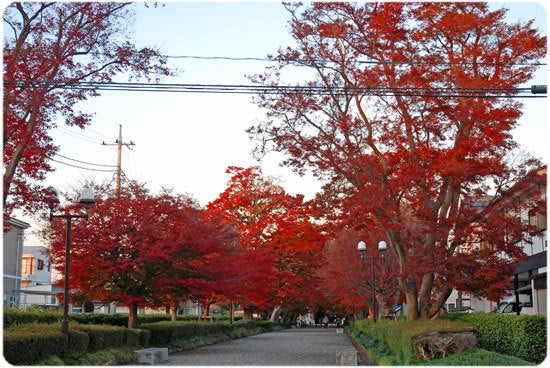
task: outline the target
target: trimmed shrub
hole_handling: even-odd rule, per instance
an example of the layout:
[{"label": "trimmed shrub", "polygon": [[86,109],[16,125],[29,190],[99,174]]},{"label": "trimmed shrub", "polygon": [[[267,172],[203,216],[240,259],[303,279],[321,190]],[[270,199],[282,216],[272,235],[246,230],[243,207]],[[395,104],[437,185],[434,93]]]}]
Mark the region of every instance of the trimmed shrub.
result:
[{"label": "trimmed shrub", "polygon": [[[36,309],[28,310],[22,310],[14,308],[6,309],[5,307],[4,314],[3,325],[5,329],[12,326],[30,323],[44,323],[49,324],[61,322],[62,318],[62,313],[57,311],[44,311]],[[76,313],[69,313],[69,321],[81,324],[92,324],[96,325],[100,324],[125,327],[128,325],[128,314]],[[139,323],[151,323],[163,321],[171,321],[171,316],[164,313],[156,314],[139,314],[138,319]],[[177,315],[177,321],[198,322],[198,315]],[[228,321],[229,317],[216,317],[216,322],[223,322]],[[236,322],[241,318],[235,318]]]},{"label": "trimmed shrub", "polygon": [[[34,324],[27,324],[20,328],[4,330],[4,357],[10,364],[17,365],[30,365],[41,359],[51,355],[55,355],[62,356],[66,354],[68,345],[67,336],[61,333],[61,325]],[[79,338],[74,339],[79,341]]]},{"label": "trimmed shrub", "polygon": [[116,326],[98,325],[77,325],[79,324],[71,326],[75,330],[85,332],[89,337],[88,351],[94,351],[112,347],[118,347],[125,346],[126,340],[126,328]]},{"label": "trimmed shrub", "polygon": [[172,322],[161,322],[142,324],[139,326],[143,329],[150,330],[150,345],[157,346],[165,345],[180,339],[188,339],[196,335],[204,335],[211,334],[216,328],[210,326],[217,326],[220,324],[214,324],[207,322],[184,322],[180,321]]},{"label": "trimmed shrub", "polygon": [[269,321],[252,321],[250,320],[237,322],[233,324],[223,323],[199,322],[166,321],[153,323],[141,324],[140,328],[151,331],[150,344],[154,346],[160,346],[170,344],[177,340],[184,340],[199,336],[204,336],[220,334],[229,334],[238,329],[256,330],[257,333],[273,330],[276,325]]},{"label": "trimmed shrub", "polygon": [[69,330],[68,339],[69,349],[69,353],[77,353],[84,352],[88,351],[89,341],[90,340],[88,335],[86,332],[77,330],[70,328]]},{"label": "trimmed shrub", "polygon": [[385,366],[396,365],[404,365],[403,361],[396,355],[385,345],[379,343],[379,341],[355,327],[350,326],[346,326],[346,329],[357,343],[364,348],[364,352],[368,355],[369,359],[379,365]]},{"label": "trimmed shrub", "polygon": [[380,343],[388,347],[396,357],[397,361],[403,361],[405,365],[424,360],[422,356],[418,350],[415,341],[421,337],[432,333],[447,334],[454,333],[473,332],[474,328],[464,323],[458,321],[440,320],[397,321],[381,320],[375,323],[371,320],[358,320],[355,326],[375,339]]},{"label": "trimmed shrub", "polygon": [[126,345],[131,347],[146,346],[150,346],[150,341],[151,331],[144,329],[126,329]]},{"label": "trimmed shrub", "polygon": [[[79,314],[70,314],[70,320],[83,324],[92,324],[97,325],[101,324],[124,327],[128,326],[128,314],[109,314],[79,313]],[[162,313],[164,314],[138,314],[138,323],[150,323],[162,321],[170,321],[172,316]],[[186,317],[185,316],[181,316],[182,320]],[[194,316],[195,320],[198,317]]]},{"label": "trimmed shrub", "polygon": [[431,366],[525,366],[534,365],[534,364],[515,357],[485,350],[480,348],[473,349],[456,354],[443,358],[436,359],[429,362],[423,362],[422,365]]},{"label": "trimmed shrub", "polygon": [[61,324],[31,324],[15,325],[4,331],[4,354],[7,361],[14,365],[29,365],[47,361],[53,356],[62,357],[69,365],[83,353],[87,356],[95,351],[120,347],[129,348],[141,346],[166,346],[176,341],[183,342],[203,337],[210,341],[220,341],[276,329],[277,325],[268,321],[245,321],[233,324],[202,322],[164,321],[142,325],[140,329],[129,329],[117,326],[80,324],[72,323],[70,327],[68,341],[66,336],[61,333]]},{"label": "trimmed shrub", "polygon": [[540,364],[544,361],[547,351],[547,319],[545,315],[515,315],[491,313],[476,313],[472,314],[454,313],[448,313],[445,318],[449,320],[459,320],[476,328],[478,341],[478,346],[484,349],[500,353],[514,356],[532,363]]},{"label": "trimmed shrub", "polygon": [[80,324],[87,325],[107,325],[123,327],[127,326],[128,322],[128,315],[118,314],[97,314],[80,313],[76,314],[70,314],[70,320]]},{"label": "trimmed shrub", "polygon": [[13,326],[31,323],[36,323],[51,324],[61,322],[62,318],[62,312],[45,311],[34,309],[26,311],[14,308],[8,309],[4,308],[3,313],[3,324],[4,330],[12,326]]}]

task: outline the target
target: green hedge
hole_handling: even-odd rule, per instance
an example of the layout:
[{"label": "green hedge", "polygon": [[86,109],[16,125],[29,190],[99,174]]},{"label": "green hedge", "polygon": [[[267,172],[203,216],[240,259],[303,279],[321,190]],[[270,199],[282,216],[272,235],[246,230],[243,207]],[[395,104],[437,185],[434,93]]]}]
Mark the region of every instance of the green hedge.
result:
[{"label": "green hedge", "polygon": [[69,347],[69,353],[84,352],[88,351],[90,339],[89,335],[85,331],[81,331],[70,328],[69,331],[68,339],[69,344],[68,349]]},{"label": "green hedge", "polygon": [[478,346],[484,349],[504,354],[511,355],[536,364],[542,363],[546,356],[547,352],[547,319],[545,315],[515,315],[492,313],[476,313],[472,314],[456,313],[448,313],[445,318],[449,320],[461,321],[475,327],[477,331]]},{"label": "green hedge", "polygon": [[[15,325],[20,325],[30,323],[44,323],[49,324],[61,322],[62,318],[62,313],[57,311],[28,310],[28,311],[12,308],[3,310],[3,325],[5,329]],[[100,324],[125,327],[128,325],[128,314],[74,313],[69,313],[69,321],[81,324],[91,324],[96,325]],[[171,316],[164,313],[156,314],[138,314],[138,323],[150,323],[162,321],[171,321]],[[177,321],[197,321],[199,316],[193,315],[177,315]],[[216,322],[228,321],[228,317],[217,317]]]},{"label": "green hedge", "polygon": [[393,366],[398,365],[403,366],[404,362],[385,345],[381,343],[373,337],[353,326],[345,326],[346,329],[355,342],[364,348],[364,352],[368,355],[369,359],[377,365],[386,366]]},{"label": "green hedge", "polygon": [[66,356],[67,354],[89,352],[115,347],[129,347],[149,346],[150,331],[141,329],[129,329],[117,326],[97,325],[87,325],[71,324],[68,338],[61,333],[61,323],[55,324],[27,324],[13,327],[4,331],[4,355],[7,361],[14,365],[30,365],[42,359],[52,355],[61,356]]},{"label": "green hedge", "polygon": [[233,324],[223,323],[199,322],[185,322],[181,321],[171,322],[161,322],[140,324],[140,328],[151,331],[150,344],[154,346],[160,346],[169,344],[177,340],[184,339],[189,339],[196,336],[203,336],[219,334],[229,334],[238,329],[246,328],[247,329],[253,329],[257,328],[259,333],[272,330],[276,324],[269,321],[249,321],[237,322]]},{"label": "green hedge", "polygon": [[126,342],[126,333],[127,329],[119,326],[95,325],[82,325],[74,324],[70,327],[77,331],[85,332],[89,337],[88,351],[92,351],[101,350],[110,347],[118,347],[125,346]]},{"label": "green hedge", "polygon": [[479,348],[475,348],[445,357],[422,363],[423,366],[517,366],[529,366],[534,364],[526,361],[519,358],[494,352]]},{"label": "green hedge", "polygon": [[[67,336],[61,333],[61,326],[54,325],[56,328],[51,325],[41,324],[27,324],[22,328],[4,331],[4,357],[10,364],[17,365],[29,365],[38,360],[54,354],[61,356],[67,354]],[[72,339],[76,346],[80,346],[82,335],[78,334]]]},{"label": "green hedge", "polygon": [[387,346],[396,357],[397,361],[400,361],[407,365],[412,364],[420,360],[418,353],[414,350],[413,343],[414,338],[434,332],[445,333],[474,331],[472,327],[464,323],[458,321],[440,320],[432,320],[402,321],[380,320],[375,323],[371,320],[365,319],[356,322],[356,327],[376,340],[381,344]]},{"label": "green hedge", "polygon": [[143,324],[140,329],[129,329],[118,326],[79,324],[70,323],[68,341],[66,336],[61,333],[61,324],[32,324],[14,325],[8,329],[4,330],[4,355],[7,361],[14,365],[31,365],[49,356],[53,355],[62,357],[72,353],[91,352],[116,347],[130,347],[165,346],[177,340],[187,340],[199,336],[219,335],[225,334],[237,337],[246,335],[244,329],[252,330],[256,333],[272,330],[276,325],[268,321],[245,321],[232,324],[225,323],[168,321]]},{"label": "green hedge", "polygon": [[8,328],[15,325],[19,325],[31,323],[36,323],[49,324],[61,322],[62,318],[62,312],[46,311],[33,310],[31,311],[26,311],[13,308],[7,309],[5,308],[3,311],[3,325],[4,329]]}]

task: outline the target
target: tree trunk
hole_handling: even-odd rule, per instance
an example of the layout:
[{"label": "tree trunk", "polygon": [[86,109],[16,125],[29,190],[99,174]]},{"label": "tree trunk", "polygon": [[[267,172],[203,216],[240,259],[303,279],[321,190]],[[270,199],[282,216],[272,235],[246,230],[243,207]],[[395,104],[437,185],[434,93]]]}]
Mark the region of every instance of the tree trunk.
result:
[{"label": "tree trunk", "polygon": [[413,280],[409,282],[403,280],[400,283],[403,290],[405,290],[405,297],[406,299],[405,312],[408,321],[416,320],[419,318],[418,299],[418,295],[415,281]]},{"label": "tree trunk", "polygon": [[282,312],[282,310],[281,306],[276,306],[272,313],[271,312],[271,316],[269,320],[272,322],[278,322],[278,319]]},{"label": "tree trunk", "polygon": [[177,304],[174,304],[171,308],[170,313],[171,311],[171,321],[175,321],[174,322],[177,320]]},{"label": "tree trunk", "polygon": [[229,323],[232,324],[233,324],[234,320],[234,305],[233,301],[230,301],[229,310]]},{"label": "tree trunk", "polygon": [[136,329],[138,325],[138,305],[139,304],[135,303],[129,307],[129,309],[128,328],[131,329]]},{"label": "tree trunk", "polygon": [[431,317],[430,315],[431,299],[433,288],[435,276],[433,273],[425,273],[422,278],[422,283],[418,299],[419,299],[419,303],[418,307],[419,311],[419,317],[422,319],[428,319]]},{"label": "tree trunk", "polygon": [[243,316],[243,320],[251,320],[253,315],[253,309],[247,308],[245,306]]},{"label": "tree trunk", "polygon": [[205,301],[204,306],[204,318],[206,319],[209,315],[210,307],[210,303],[207,301]]}]

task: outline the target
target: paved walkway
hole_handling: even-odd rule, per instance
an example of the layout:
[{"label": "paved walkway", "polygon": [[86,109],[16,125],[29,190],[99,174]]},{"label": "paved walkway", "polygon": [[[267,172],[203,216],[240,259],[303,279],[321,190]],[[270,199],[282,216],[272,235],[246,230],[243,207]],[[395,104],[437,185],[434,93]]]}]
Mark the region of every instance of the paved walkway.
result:
[{"label": "paved walkway", "polygon": [[307,365],[324,366],[337,365],[336,355],[338,350],[355,350],[348,336],[343,333],[337,333],[335,328],[307,328],[295,329],[266,333],[181,352],[170,354],[168,360],[162,365],[196,366],[227,365],[282,366],[296,366]]}]

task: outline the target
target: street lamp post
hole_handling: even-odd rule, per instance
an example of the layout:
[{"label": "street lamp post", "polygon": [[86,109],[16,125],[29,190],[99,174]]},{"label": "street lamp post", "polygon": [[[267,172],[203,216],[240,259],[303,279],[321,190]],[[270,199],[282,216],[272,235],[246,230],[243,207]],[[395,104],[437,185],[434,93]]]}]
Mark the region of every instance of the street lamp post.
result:
[{"label": "street lamp post", "polygon": [[[376,322],[377,318],[376,317],[376,312],[375,301],[376,303],[375,294],[375,260],[379,259],[383,259],[383,257],[375,257],[374,255],[370,257],[364,257],[364,253],[367,249],[365,241],[359,241],[357,248],[360,253],[362,259],[370,259],[371,261],[372,274],[371,278],[372,298],[373,322]],[[387,249],[387,245],[385,241],[381,240],[378,244],[378,251],[384,251]]]},{"label": "street lamp post", "polygon": [[[71,228],[71,221],[75,218],[84,218],[88,221],[88,212],[91,204],[95,204],[93,188],[89,187],[85,187],[82,191],[78,202],[84,204],[85,214],[83,215],[70,214],[54,215],[53,212],[53,203],[51,204],[50,211],[50,222],[55,218],[66,218],[66,237],[65,260],[64,291],[63,309],[62,330],[62,334],[68,335],[69,328],[68,309],[69,287],[70,265]],[[56,197],[56,202],[59,202]]]}]

